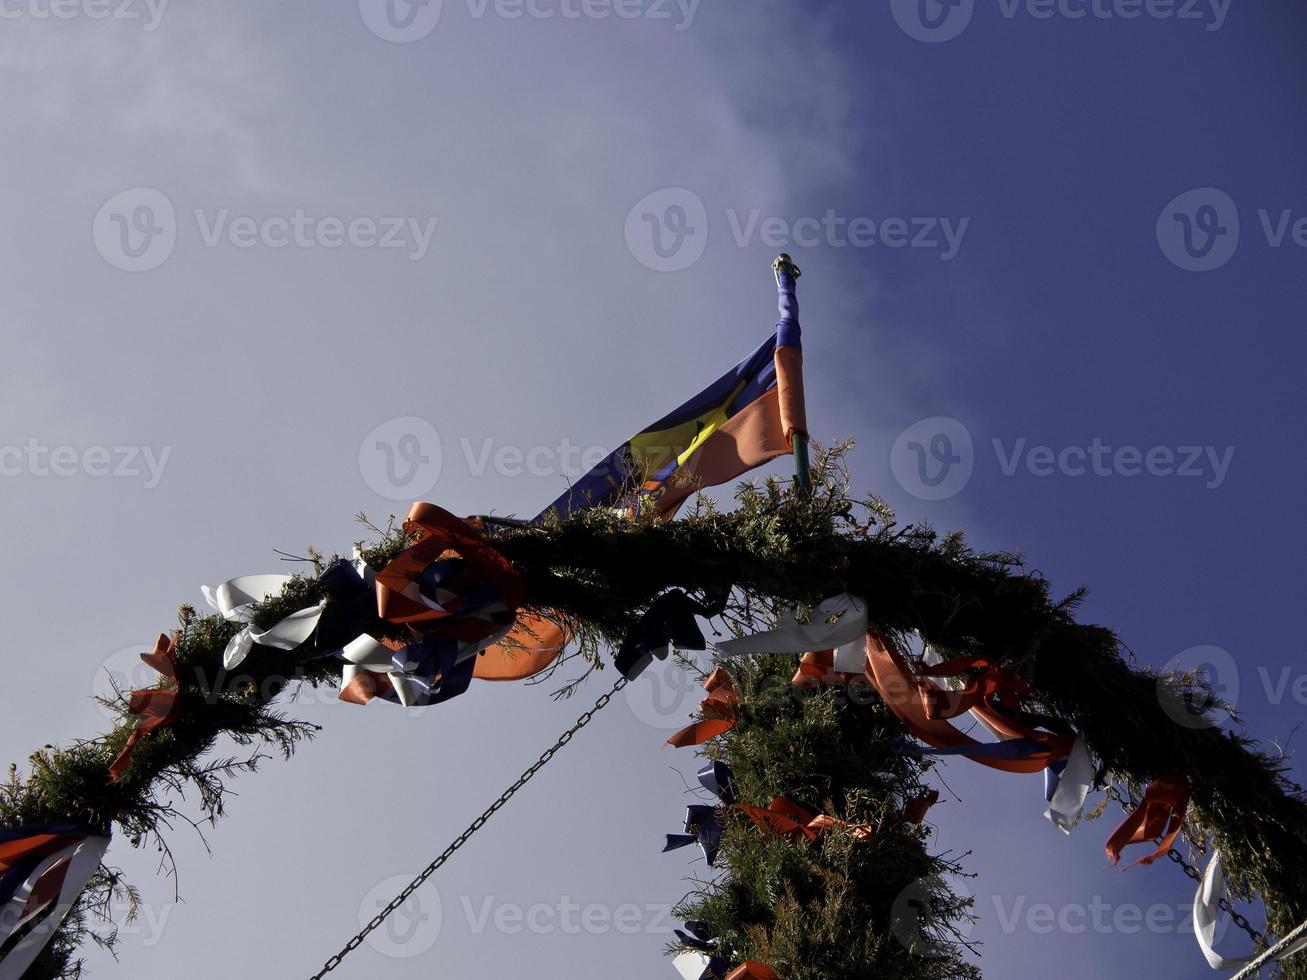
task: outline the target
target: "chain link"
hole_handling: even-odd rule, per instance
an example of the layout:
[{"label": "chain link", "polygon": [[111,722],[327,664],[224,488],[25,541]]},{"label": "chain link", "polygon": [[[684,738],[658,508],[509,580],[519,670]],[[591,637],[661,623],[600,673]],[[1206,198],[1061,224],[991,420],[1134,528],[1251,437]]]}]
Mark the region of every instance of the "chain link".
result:
[{"label": "chain link", "polygon": [[339,966],[346,956],[363,944],[368,935],[383,924],[386,919],[401,907],[416,890],[420,887],[442,866],[478,831],[568,743],[628,682],[620,677],[611,690],[600,697],[591,708],[580,716],[572,727],[559,736],[558,740],[493,803],[479,816],[393,900],[336,954],[330,958],[311,980],[319,980]]},{"label": "chain link", "polygon": [[[1246,933],[1261,947],[1265,948],[1268,944],[1266,937],[1251,924],[1248,919],[1235,908],[1228,895],[1223,895],[1219,902],[1220,909],[1228,913],[1235,925]],[[1169,859],[1180,866],[1184,873],[1195,882],[1201,882],[1203,876],[1196,867],[1190,864],[1181,852],[1172,846],[1167,853]],[[1135,805],[1128,800],[1113,786],[1108,786],[1107,795],[1129,812]]]}]

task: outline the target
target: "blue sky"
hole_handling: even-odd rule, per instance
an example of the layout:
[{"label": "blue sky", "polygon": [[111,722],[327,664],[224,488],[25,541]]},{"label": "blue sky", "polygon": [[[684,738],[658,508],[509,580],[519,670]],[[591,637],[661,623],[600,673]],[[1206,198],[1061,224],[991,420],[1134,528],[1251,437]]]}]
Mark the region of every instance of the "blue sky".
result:
[{"label": "blue sky", "polygon": [[[104,729],[91,695],[208,583],[280,568],[272,548],[348,550],[359,509],[380,518],[419,494],[457,512],[533,513],[580,472],[580,461],[650,423],[754,347],[775,318],[769,260],[784,246],[800,265],[811,428],[818,439],[856,435],[855,479],[910,519],[966,529],[978,547],[1019,550],[1063,592],[1090,585],[1084,618],[1116,627],[1144,665],[1210,661],[1254,734],[1294,749],[1307,691],[1296,605],[1302,589],[1302,310],[1307,291],[1303,14],[1288,5],[1212,2],[993,2],[829,4],[446,0],[428,7],[162,4],[12,0],[0,36],[6,152],[0,160],[0,484],[9,561],[3,593],[11,683],[0,689],[3,758]],[[230,816],[208,835],[214,854],[179,830],[182,905],[150,853],[110,850],[146,896],[146,919],[123,938],[120,964],[91,952],[94,976],[307,976],[356,929],[360,910],[438,853],[580,710],[540,687],[484,687],[419,717],[310,699],[295,710],[325,729],[295,760],[239,781]],[[341,976],[500,976],[529,960],[539,976],[671,977],[664,913],[703,866],[657,848],[677,820],[694,759],[658,748],[698,700],[683,680],[663,672],[624,695],[442,873],[396,934],[360,950]],[[1102,858],[1109,818],[1065,838],[1042,819],[1038,782],[953,763],[942,774],[958,797],[932,811],[940,848],[968,852],[989,976],[1210,975],[1180,914],[1193,891],[1173,865],[1116,873]]]}]

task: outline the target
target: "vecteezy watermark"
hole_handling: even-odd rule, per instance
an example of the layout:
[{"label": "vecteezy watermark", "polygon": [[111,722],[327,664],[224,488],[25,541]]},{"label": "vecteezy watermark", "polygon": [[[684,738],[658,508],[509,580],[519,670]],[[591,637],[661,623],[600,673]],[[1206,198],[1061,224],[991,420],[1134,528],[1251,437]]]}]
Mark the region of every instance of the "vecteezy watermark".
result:
[{"label": "vecteezy watermark", "polygon": [[[687,31],[692,25],[702,0],[466,0],[466,9],[471,19],[480,20],[490,17],[510,21],[525,19],[538,20],[635,20],[672,22],[675,31]],[[443,0],[359,0],[360,13],[367,27],[381,39],[394,43],[408,43],[420,40],[430,35],[440,21]]]},{"label": "vecteezy watermark", "polygon": [[672,905],[660,903],[645,904],[596,902],[581,903],[565,895],[552,902],[525,904],[500,901],[489,895],[475,899],[463,894],[460,904],[469,932],[475,936],[491,932],[506,935],[602,935],[615,933],[621,935],[673,935]]},{"label": "vecteezy watermark", "polygon": [[144,489],[154,489],[160,484],[173,449],[170,445],[158,449],[148,446],[113,446],[97,445],[81,448],[68,445],[50,446],[35,438],[29,438],[24,445],[0,445],[0,478],[65,478],[79,477],[131,479],[141,481]]},{"label": "vecteezy watermark", "polygon": [[424,419],[410,416],[388,420],[375,428],[365,436],[359,448],[358,459],[359,470],[369,488],[386,499],[398,501],[422,498],[435,487],[442,471],[443,449],[439,434],[431,423]]},{"label": "vecteezy watermark", "polygon": [[[990,440],[999,471],[1005,478],[1025,475],[1037,478],[1173,478],[1202,480],[1205,489],[1217,490],[1226,482],[1236,450],[1234,446],[1193,445],[1113,446],[1097,436],[1087,443],[1059,446],[1031,444],[1025,436],[1010,441],[996,437]],[[978,462],[970,431],[959,420],[949,417],[931,417],[912,424],[897,437],[890,451],[891,469],[900,487],[921,500],[935,501],[954,497],[968,485]]]},{"label": "vecteezy watermark", "polygon": [[948,499],[960,493],[970,481],[974,469],[975,455],[971,434],[965,425],[955,418],[938,416],[921,420],[905,429],[896,439],[891,449],[890,459],[892,472],[900,486],[917,498],[929,501]]},{"label": "vecteezy watermark", "polygon": [[[396,959],[408,959],[423,955],[435,945],[441,933],[443,912],[441,897],[436,887],[427,886],[414,891],[376,928],[369,932],[366,941],[376,951],[386,957]],[[358,911],[359,928],[365,927],[388,906],[409,884],[413,876],[401,874],[389,877],[373,886],[363,898]]]},{"label": "vecteezy watermark", "polygon": [[[1009,904],[1001,895],[993,895],[992,900],[999,927],[1004,934],[1013,935],[1022,931],[1041,936],[1054,934],[1071,935],[1133,935],[1146,932],[1159,935],[1192,934],[1193,900],[1175,905],[1160,903],[1144,906],[1133,903],[1111,903],[1096,895],[1087,903],[1068,903],[1057,907],[1043,902],[1027,904],[1027,896],[1015,896]],[[1229,923],[1223,919],[1222,929]]]},{"label": "vecteezy watermark", "polygon": [[[1199,645],[1188,648],[1170,659],[1158,672],[1157,685],[1158,700],[1168,717],[1179,726],[1190,728],[1220,727],[1238,707],[1244,688],[1239,664],[1231,653],[1219,645]],[[1277,707],[1288,701],[1307,708],[1307,671],[1289,666],[1280,667],[1273,672],[1269,666],[1262,664],[1255,668],[1261,695],[1267,705]]]},{"label": "vecteezy watermark", "polygon": [[[830,208],[821,216],[801,216],[793,219],[777,215],[765,215],[760,207],[744,211],[728,207],[724,212],[725,223],[736,246],[744,249],[758,243],[772,250],[793,250],[809,248],[858,249],[880,248],[921,250],[933,253],[944,262],[956,258],[970,225],[970,218],[843,215]],[[644,266],[658,272],[679,272],[695,264],[703,255],[708,243],[710,218],[700,195],[683,187],[663,188],[644,197],[627,213],[624,234],[629,252]]]},{"label": "vecteezy watermark", "polygon": [[[1237,707],[1240,691],[1240,675],[1237,663],[1228,651],[1216,645],[1201,645],[1188,648],[1170,659],[1157,674],[1157,696],[1162,709],[1172,721],[1184,728],[1219,727],[1223,721],[1221,714],[1224,708],[1232,710]],[[1206,686],[1196,686],[1193,682],[1200,678]]]},{"label": "vecteezy watermark", "polygon": [[[1000,16],[1007,21],[1022,19],[1045,21],[1057,19],[1068,21],[1095,20],[1133,21],[1142,19],[1200,24],[1209,32],[1219,31],[1226,21],[1233,0],[996,0]],[[975,0],[891,0],[891,13],[902,31],[917,41],[935,43],[953,40],[962,34],[971,23],[975,10]]]},{"label": "vecteezy watermark", "polygon": [[170,0],[0,0],[0,20],[65,21],[77,19],[129,21],[140,21],[145,32],[153,32],[160,24]]},{"label": "vecteezy watermark", "polygon": [[[386,499],[401,501],[423,496],[432,490],[447,467],[442,439],[433,425],[426,419],[408,416],[385,421],[366,435],[360,445],[358,459],[360,472],[369,488]],[[449,461],[460,466],[462,474],[479,479],[490,474],[504,478],[535,477],[558,477],[561,485],[591,471],[611,454],[605,447],[580,445],[565,437],[553,443],[527,446],[502,442],[490,437],[478,439],[461,437],[456,440],[457,453],[449,452]],[[613,478],[620,480],[626,475],[615,470]]]},{"label": "vecteezy watermark", "polygon": [[440,20],[443,4],[442,0],[359,0],[359,10],[364,23],[378,38],[393,43],[408,43],[420,40],[432,33]]},{"label": "vecteezy watermark", "polygon": [[913,881],[899,893],[891,907],[890,931],[912,956],[929,958],[947,956],[949,943],[966,942],[974,928],[974,919],[967,915],[952,915],[973,895],[964,880],[959,878],[948,880],[939,875],[931,875]]},{"label": "vecteezy watermark", "polygon": [[[427,255],[440,219],[405,216],[342,216],[312,214],[299,207],[287,214],[258,215],[236,214],[225,208],[192,210],[200,244],[207,249],[318,249],[401,250],[410,261],[419,261]],[[142,273],[159,267],[173,254],[179,235],[179,221],[172,201],[158,189],[141,187],[119,192],[101,207],[93,223],[93,240],[101,256],[117,269]]]},{"label": "vecteezy watermark", "polygon": [[[1230,263],[1240,245],[1243,223],[1238,206],[1230,195],[1220,189],[1208,187],[1187,191],[1168,203],[1159,216],[1156,227],[1157,242],[1166,258],[1179,268],[1193,272],[1211,272]],[[1269,248],[1278,250],[1288,246],[1307,249],[1307,214],[1301,214],[1290,208],[1258,208],[1256,225]]]}]

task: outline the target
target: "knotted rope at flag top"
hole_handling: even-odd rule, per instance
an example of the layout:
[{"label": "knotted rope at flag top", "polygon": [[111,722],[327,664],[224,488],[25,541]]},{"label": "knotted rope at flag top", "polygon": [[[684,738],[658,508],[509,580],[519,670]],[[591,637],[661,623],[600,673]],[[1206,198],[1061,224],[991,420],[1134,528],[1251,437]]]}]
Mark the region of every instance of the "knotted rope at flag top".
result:
[{"label": "knotted rope at flag top", "polygon": [[8,829],[0,827],[0,948],[24,930],[29,929],[0,960],[0,980],[20,980],[72,909],[85,884],[97,870],[110,838],[76,825],[61,824]]}]

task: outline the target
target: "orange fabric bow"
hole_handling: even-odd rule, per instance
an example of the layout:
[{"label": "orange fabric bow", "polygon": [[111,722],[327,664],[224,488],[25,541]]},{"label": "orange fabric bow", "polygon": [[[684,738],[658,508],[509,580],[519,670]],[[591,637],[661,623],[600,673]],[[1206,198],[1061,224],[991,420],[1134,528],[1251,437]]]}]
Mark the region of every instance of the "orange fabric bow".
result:
[{"label": "orange fabric bow", "polygon": [[137,743],[146,735],[159,728],[171,725],[180,717],[182,709],[177,671],[177,660],[174,643],[171,637],[161,633],[152,652],[140,654],[142,661],[157,670],[165,679],[173,684],[173,688],[157,688],[131,692],[128,708],[129,713],[140,717],[140,722],[130,734],[124,748],[109,766],[111,780],[117,780],[129,765]]},{"label": "orange fabric bow", "polygon": [[727,980],[779,980],[777,974],[766,966],[753,961],[747,961],[728,974]]},{"label": "orange fabric bow", "polygon": [[790,837],[802,836],[811,841],[817,840],[821,833],[828,830],[847,830],[860,840],[870,839],[874,830],[868,825],[850,825],[846,822],[826,815],[814,815],[804,808],[783,797],[776,797],[766,809],[746,804],[736,804],[737,808],[743,811],[761,828],[780,835]]},{"label": "orange fabric bow", "polygon": [[919,824],[923,822],[930,808],[939,801],[940,795],[938,790],[933,788],[922,793],[908,801],[904,810],[904,818],[908,823]]},{"label": "orange fabric bow", "polygon": [[[404,525],[406,531],[421,534],[420,539],[390,562],[375,576],[379,616],[390,622],[406,624],[417,632],[439,632],[465,642],[482,640],[503,628],[526,596],[524,581],[505,557],[487,543],[469,523],[432,504],[419,502],[412,506]],[[498,621],[457,611],[433,608],[422,600],[417,580],[433,562],[452,555],[460,557],[501,592],[504,611],[495,617]]]},{"label": "orange fabric bow", "polygon": [[995,699],[1004,708],[1013,713],[1019,713],[1021,709],[1018,694],[1030,693],[1030,685],[1016,673],[998,667],[982,655],[958,658],[921,669],[919,675],[934,678],[955,677],[967,671],[980,671],[980,676],[958,691],[926,685],[921,685],[921,699],[927,717],[931,719],[951,719],[978,708],[989,708]]},{"label": "orange fabric bow", "polygon": [[1114,830],[1105,847],[1110,863],[1115,866],[1119,861],[1122,849],[1127,846],[1162,838],[1154,852],[1141,858],[1131,866],[1149,865],[1167,853],[1181,832],[1190,795],[1190,788],[1187,778],[1176,773],[1155,779],[1145,790],[1140,805]]},{"label": "orange fabric bow", "polygon": [[717,667],[703,684],[709,695],[700,702],[699,710],[704,719],[681,730],[668,739],[666,743],[678,748],[702,744],[711,738],[724,734],[733,728],[738,715],[739,698],[732,679],[722,668]]},{"label": "orange fabric bow", "polygon": [[[936,748],[982,744],[959,730],[947,719],[931,717],[927,711],[921,684],[902,657],[874,633],[869,633],[867,639],[869,676],[885,703],[914,736]],[[1047,750],[1016,759],[973,757],[973,761],[1001,771],[1020,773],[1040,772],[1051,764],[1068,756],[1075,737],[1068,734],[1052,734],[1029,727],[984,704],[978,704],[972,709],[1004,737],[1029,739],[1048,746]]]}]

